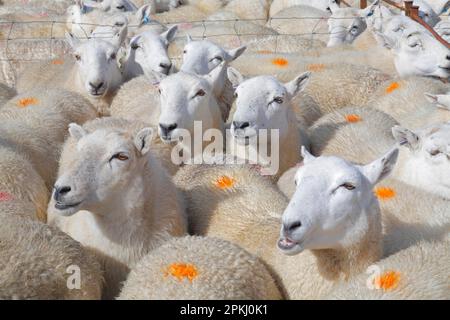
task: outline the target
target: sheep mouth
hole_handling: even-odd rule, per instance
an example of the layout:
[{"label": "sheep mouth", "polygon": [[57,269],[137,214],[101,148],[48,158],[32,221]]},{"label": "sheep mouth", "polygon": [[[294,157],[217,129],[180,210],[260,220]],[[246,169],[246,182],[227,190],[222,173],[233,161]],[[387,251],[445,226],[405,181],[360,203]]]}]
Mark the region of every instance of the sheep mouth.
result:
[{"label": "sheep mouth", "polygon": [[106,91],[100,92],[91,92],[93,91],[89,92],[89,93],[92,97],[97,98],[103,97]]},{"label": "sheep mouth", "polygon": [[450,72],[450,66],[445,67],[441,66],[439,66],[439,68],[448,71],[446,72]]},{"label": "sheep mouth", "polygon": [[303,251],[303,248],[300,243],[286,237],[279,239],[277,245],[278,247],[284,254],[289,255],[295,255]]},{"label": "sheep mouth", "polygon": [[56,202],[55,207],[55,208],[59,210],[63,210],[72,209],[78,207],[82,202],[75,203],[71,204],[68,204],[60,202]]}]

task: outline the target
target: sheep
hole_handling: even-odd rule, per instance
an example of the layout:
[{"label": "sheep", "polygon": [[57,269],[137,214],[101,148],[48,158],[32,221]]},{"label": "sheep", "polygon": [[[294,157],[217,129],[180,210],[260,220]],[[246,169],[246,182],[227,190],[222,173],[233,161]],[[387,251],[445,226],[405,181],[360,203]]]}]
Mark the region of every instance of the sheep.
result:
[{"label": "sheep", "polygon": [[393,135],[400,146],[404,146],[400,155],[399,164],[395,172],[395,177],[400,180],[412,186],[420,188],[428,192],[444,198],[450,201],[450,192],[446,182],[448,180],[446,167],[450,157],[450,122],[448,123],[437,124],[420,130],[410,130],[400,126],[396,126],[392,128]]},{"label": "sheep", "polygon": [[0,83],[0,108],[9,100],[17,94],[16,90],[2,83]]},{"label": "sheep", "polygon": [[25,13],[29,11],[38,11],[43,15],[48,13],[54,15],[64,15],[67,9],[73,2],[73,0],[29,0],[24,3],[23,1],[15,0],[2,0],[2,6],[0,7],[2,11],[15,12],[19,11]]},{"label": "sheep", "polygon": [[[272,28],[280,34],[294,34],[301,39],[306,38],[313,40],[318,40],[326,43],[329,37],[327,21],[330,15],[329,12],[318,9],[314,7],[299,5],[300,6],[290,7],[285,9],[270,17],[266,25],[268,27]],[[301,33],[297,31],[301,29]]]},{"label": "sheep", "polygon": [[1,137],[0,142],[0,208],[1,212],[10,214],[23,215],[27,218],[32,219],[37,219],[44,222],[47,220],[47,205],[49,197],[49,192],[44,181],[36,171],[28,156],[21,145],[14,144],[2,138]]},{"label": "sheep", "polygon": [[[264,153],[270,150],[270,154],[279,153],[279,163],[278,167],[271,177],[276,181],[286,170],[299,162],[300,145],[308,145],[305,129],[297,123],[291,100],[306,87],[310,76],[309,72],[301,74],[289,83],[283,84],[271,76],[261,76],[246,80],[236,69],[228,68],[228,77],[236,89],[234,94],[237,96],[236,107],[231,124],[231,141],[227,141],[227,151],[235,156],[246,159],[246,153],[252,154],[248,150],[256,147],[257,159],[250,159],[264,167]],[[253,137],[260,135],[260,130],[278,130],[278,140],[267,139],[267,146],[262,147],[262,143],[260,139],[256,145],[246,145]]]},{"label": "sheep", "polygon": [[179,24],[188,21],[193,21],[197,22],[206,19],[209,14],[215,11],[223,6],[220,0],[199,0],[194,3],[190,3],[179,7],[170,11],[157,14],[155,16],[157,20],[164,24]]},{"label": "sheep", "polygon": [[[169,238],[185,234],[186,220],[183,201],[168,175],[151,151],[153,130],[141,123],[112,118],[96,119],[82,127],[76,124],[70,124],[69,131],[71,138],[66,141],[61,157],[59,173],[48,209],[48,217],[50,225],[55,225],[86,247],[94,251],[104,268],[106,285],[102,296],[109,299],[116,296],[129,271],[146,253],[160,245]],[[162,197],[155,189],[164,188],[168,197]]]},{"label": "sheep", "polygon": [[169,45],[173,40],[177,31],[177,26],[173,26],[161,34],[153,31],[146,31],[134,37],[130,41],[123,67],[124,81],[131,79],[144,74],[149,78],[151,72],[159,72],[167,75],[172,67],[172,63],[167,53],[167,49]]},{"label": "sheep", "polygon": [[245,299],[259,300],[266,299],[276,300],[281,299],[281,295],[273,279],[262,262],[257,258],[236,245],[226,241],[214,238],[190,236],[171,240],[153,251],[141,260],[137,266],[131,271],[118,299],[122,300],[139,299],[164,299],[174,300],[183,299],[196,300],[211,299],[222,300]]},{"label": "sheep", "polygon": [[230,0],[227,4],[223,9],[224,10],[232,12],[236,14],[239,18],[244,19],[250,19],[259,24],[265,24],[268,18],[271,2],[270,0]]},{"label": "sheep", "polygon": [[[273,0],[270,8],[270,12],[269,14],[271,18],[278,13],[283,10],[292,9],[292,7],[301,6],[310,6],[325,12],[330,11],[330,3],[332,3],[335,1],[325,0],[317,0],[313,1],[301,0]],[[340,4],[335,4],[338,5]]]},{"label": "sheep", "polygon": [[[438,299],[447,300],[450,293],[448,284],[450,259],[449,260],[448,249],[450,244],[448,241],[434,242],[427,242],[423,241],[417,245],[401,251],[394,255],[381,260],[368,270],[370,274],[362,274],[356,277],[349,282],[340,282],[326,298],[329,299],[347,299],[396,300],[419,299],[423,300],[428,299]],[[370,279],[370,286],[367,286]]]},{"label": "sheep", "polygon": [[[241,46],[231,50],[226,50],[213,42],[206,40],[194,41],[188,36],[188,42],[184,48],[183,55],[183,62],[180,68],[180,71],[197,74],[198,75],[205,75],[209,73],[220,64],[223,63],[225,68],[233,61],[243,54],[246,49],[246,46]],[[221,110],[223,120],[226,121],[233,102],[233,89],[230,82],[226,76],[226,69],[224,69],[220,76],[214,89],[214,93]]]},{"label": "sheep", "polygon": [[0,110],[0,119],[2,119],[1,135],[5,140],[22,146],[37,171],[44,180],[48,189],[51,190],[55,181],[60,152],[66,136],[68,125],[73,122],[82,124],[87,121],[93,119],[97,116],[95,108],[85,99],[77,93],[58,89],[35,89],[18,95],[5,104]]},{"label": "sheep", "polygon": [[[321,116],[340,108],[348,106],[358,106],[365,105],[378,87],[391,77],[372,68],[357,65],[341,64],[309,64],[297,59],[292,55],[282,54],[284,55],[266,55],[259,57],[259,61],[250,62],[255,55],[247,55],[238,60],[233,62],[232,66],[244,74],[252,76],[266,74],[275,74],[280,81],[289,81],[300,72],[307,71],[311,71],[311,78],[305,90],[293,100],[293,105],[299,105],[295,109],[301,119],[303,124],[309,126]],[[253,67],[258,64],[258,69]]]},{"label": "sheep", "polygon": [[117,53],[121,44],[125,37],[125,33],[121,32],[117,40],[116,45],[101,39],[91,39],[83,42],[71,35],[67,35],[67,40],[74,52],[74,59],[67,59],[58,64],[54,64],[51,62],[45,62],[37,65],[24,72],[19,78],[17,84],[17,89],[19,93],[32,89],[39,83],[39,87],[57,87],[64,88],[81,93],[85,97],[96,107],[100,115],[108,115],[109,106],[116,91],[123,81],[123,77],[116,61]]},{"label": "sheep", "polygon": [[438,122],[450,120],[450,111],[435,106],[436,99],[432,99],[434,94],[444,94],[449,90],[449,86],[436,79],[416,77],[409,77],[407,78],[398,78],[387,82],[380,86],[367,103],[368,107],[377,109],[390,115],[396,119],[402,125],[412,129],[418,129]]},{"label": "sheep", "polygon": [[0,230],[0,282],[0,299],[72,299],[76,300],[83,299],[97,300],[101,298],[102,282],[102,276],[100,266],[92,254],[83,249],[80,244],[58,229],[19,215],[2,212]]}]

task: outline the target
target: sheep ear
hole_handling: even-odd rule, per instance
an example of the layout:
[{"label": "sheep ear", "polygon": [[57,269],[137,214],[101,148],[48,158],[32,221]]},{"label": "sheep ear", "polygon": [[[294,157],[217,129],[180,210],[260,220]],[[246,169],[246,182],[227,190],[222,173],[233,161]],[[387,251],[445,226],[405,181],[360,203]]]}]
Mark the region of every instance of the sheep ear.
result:
[{"label": "sheep ear", "polygon": [[364,9],[362,9],[359,11],[360,17],[369,17],[373,15],[377,5],[379,4],[379,0],[375,0],[373,3]]},{"label": "sheep ear", "polygon": [[138,22],[139,26],[141,26],[144,24],[148,23],[150,20],[151,14],[155,13],[154,6],[151,4],[147,4],[142,6],[136,11],[135,16]]},{"label": "sheep ear", "polygon": [[223,75],[225,70],[225,61],[223,61],[223,62],[210,71],[210,73],[203,77],[210,83],[210,84],[212,88],[215,88],[218,82],[219,82]]},{"label": "sheep ear", "polygon": [[437,95],[429,93],[424,93],[425,96],[428,101],[434,105],[438,107],[443,109],[450,110],[450,95],[445,94],[443,95]]},{"label": "sheep ear", "polygon": [[119,48],[117,55],[117,59],[118,65],[120,70],[123,70],[125,66],[125,64],[127,60],[127,50],[123,48]]},{"label": "sheep ear", "polygon": [[390,37],[384,34],[377,31],[375,31],[375,37],[379,44],[388,49],[395,49],[396,47],[396,41]]},{"label": "sheep ear", "polygon": [[118,50],[122,45],[127,38],[128,32],[128,28],[125,24],[114,36],[112,43],[116,48]]},{"label": "sheep ear", "polygon": [[375,185],[382,180],[388,176],[393,170],[397,161],[399,152],[398,148],[394,148],[394,149],[390,151],[380,158],[367,165],[361,167],[361,171],[364,175],[369,181],[373,185]]},{"label": "sheep ear", "polygon": [[246,46],[242,46],[228,51],[227,54],[228,62],[234,61],[236,59],[241,55],[244,53],[247,48]]},{"label": "sheep ear", "polygon": [[392,133],[396,141],[401,145],[403,145],[407,147],[412,150],[416,149],[418,147],[420,140],[419,136],[412,131],[397,125],[392,128]]},{"label": "sheep ear", "polygon": [[186,34],[186,42],[189,43],[193,41],[193,39],[191,35],[190,34]]},{"label": "sheep ear", "polygon": [[167,41],[167,43],[171,43],[173,41],[178,30],[178,26],[176,25],[175,25],[171,27],[166,31],[164,32],[160,35],[163,39]]},{"label": "sheep ear", "polygon": [[239,71],[232,67],[228,67],[227,71],[227,75],[234,88],[237,88],[241,83],[245,81],[244,77],[243,76]]},{"label": "sheep ear", "polygon": [[150,149],[151,143],[153,136],[153,129],[149,127],[143,129],[137,133],[134,139],[134,143],[136,147],[142,155],[145,155]]},{"label": "sheep ear", "polygon": [[81,6],[79,7],[83,8],[85,6],[93,8],[98,8],[96,9],[103,7],[100,5],[102,4],[95,1],[85,0],[81,0],[83,1],[76,1],[81,3]]},{"label": "sheep ear", "polygon": [[291,97],[295,97],[298,93],[304,90],[308,83],[310,78],[311,74],[310,72],[305,72],[297,77],[293,80],[285,84],[288,93]]},{"label": "sheep ear", "polygon": [[65,35],[66,40],[70,47],[74,50],[80,45],[80,40],[73,35],[72,33],[66,32]]},{"label": "sheep ear", "polygon": [[71,137],[78,141],[87,134],[84,128],[83,128],[79,125],[75,123],[70,123],[69,126],[69,133]]},{"label": "sheep ear", "polygon": [[309,162],[310,161],[314,160],[316,157],[311,154],[306,148],[306,147],[302,145],[301,148],[301,155],[303,159],[303,163],[305,164]]}]

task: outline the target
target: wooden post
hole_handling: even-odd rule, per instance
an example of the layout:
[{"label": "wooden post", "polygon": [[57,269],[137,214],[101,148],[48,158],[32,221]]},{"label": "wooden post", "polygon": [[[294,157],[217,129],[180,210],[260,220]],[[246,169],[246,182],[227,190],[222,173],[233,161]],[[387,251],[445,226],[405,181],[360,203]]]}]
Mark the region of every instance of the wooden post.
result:
[{"label": "wooden post", "polygon": [[405,15],[409,17],[411,16],[411,8],[413,5],[413,1],[404,1],[405,11]]},{"label": "wooden post", "polygon": [[360,0],[360,8],[363,9],[367,7],[367,0]]},{"label": "wooden post", "polygon": [[410,13],[409,17],[414,20],[417,21],[419,18],[419,6],[411,6],[410,9]]}]

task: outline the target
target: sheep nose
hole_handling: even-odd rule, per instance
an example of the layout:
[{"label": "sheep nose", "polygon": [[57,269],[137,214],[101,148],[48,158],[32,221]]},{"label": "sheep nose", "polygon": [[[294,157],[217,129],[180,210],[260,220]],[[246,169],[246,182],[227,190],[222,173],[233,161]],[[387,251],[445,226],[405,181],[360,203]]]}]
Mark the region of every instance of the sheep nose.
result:
[{"label": "sheep nose", "polygon": [[449,60],[450,60],[450,55],[446,55],[446,59]]},{"label": "sheep nose", "polygon": [[59,201],[66,195],[71,191],[71,187],[69,186],[64,186],[58,187],[60,186],[55,186],[54,189],[54,199],[55,201]]},{"label": "sheep nose", "polygon": [[243,122],[233,121],[233,125],[235,129],[244,129],[250,126],[249,122]]},{"label": "sheep nose", "polygon": [[284,229],[287,235],[288,235],[295,231],[302,226],[302,223],[299,221],[294,222],[289,224],[284,224]]},{"label": "sheep nose", "polygon": [[89,82],[89,84],[93,89],[98,90],[104,85],[104,82],[95,83]]},{"label": "sheep nose", "polygon": [[159,124],[162,134],[162,136],[167,137],[171,131],[175,130],[177,128],[177,124],[176,123],[167,125],[165,124],[161,124],[161,123]]},{"label": "sheep nose", "polygon": [[168,69],[167,70],[171,68],[172,67],[172,63],[160,63],[160,64],[159,66],[164,69]]}]

